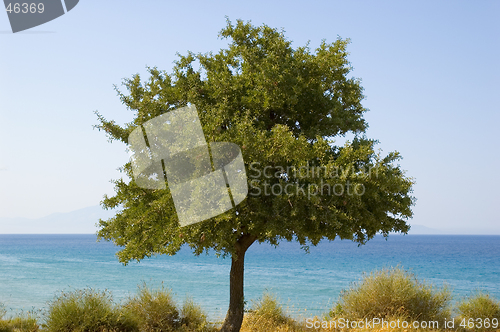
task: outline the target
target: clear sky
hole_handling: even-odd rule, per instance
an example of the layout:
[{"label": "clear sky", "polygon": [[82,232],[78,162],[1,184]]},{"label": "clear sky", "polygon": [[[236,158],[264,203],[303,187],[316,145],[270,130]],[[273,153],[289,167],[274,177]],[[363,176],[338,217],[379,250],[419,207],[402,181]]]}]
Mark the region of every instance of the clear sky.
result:
[{"label": "clear sky", "polygon": [[397,149],[403,154],[402,166],[417,182],[414,193],[418,199],[412,223],[435,228],[475,227],[500,231],[500,170],[499,143],[500,107],[497,100],[500,95],[500,1],[215,1],[196,1],[82,0],[74,9],[58,19],[24,32],[12,34],[6,13],[0,13],[0,216],[38,218],[57,212],[66,212],[98,204],[104,193],[113,194],[113,188],[109,180],[120,176],[116,169],[129,159],[123,144],[108,143],[104,134],[91,128],[97,121],[93,111],[98,110],[106,117],[122,123],[130,120],[132,114],[121,105],[112,86],[136,73],[145,73],[147,65],[170,71],[177,53],[217,51],[228,43],[216,37],[225,24],[225,18],[251,20],[252,24],[283,28],[294,47],[304,45],[309,39],[311,48],[317,47],[322,39],[333,42],[338,36],[351,39],[349,58],[354,68],[353,75],[362,79],[366,97],[364,104],[370,110],[365,116],[369,124],[368,137],[380,140],[379,147],[386,153]]}]

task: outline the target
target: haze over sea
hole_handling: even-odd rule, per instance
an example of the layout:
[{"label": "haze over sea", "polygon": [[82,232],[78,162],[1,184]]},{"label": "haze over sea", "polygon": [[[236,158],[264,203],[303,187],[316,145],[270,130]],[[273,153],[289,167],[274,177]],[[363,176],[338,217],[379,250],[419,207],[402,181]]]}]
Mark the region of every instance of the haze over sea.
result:
[{"label": "haze over sea", "polygon": [[[264,244],[254,244],[248,251],[245,261],[245,295],[249,305],[267,290],[277,295],[292,314],[319,315],[327,311],[338,298],[341,291],[360,279],[364,272],[399,265],[414,272],[418,278],[439,286],[446,284],[451,288],[455,302],[477,290],[483,290],[500,299],[500,236],[444,235],[390,235],[387,241],[380,235],[361,247],[350,241],[321,242],[316,248],[311,246],[309,254],[305,253],[298,243],[284,242],[277,248]],[[89,287],[112,291],[115,301],[122,301],[136,292],[137,286],[144,282],[153,287],[160,287],[162,282],[173,291],[175,299],[180,303],[188,296],[202,306],[212,320],[223,318],[228,304],[230,259],[217,258],[214,254],[194,256],[186,246],[175,256],[158,256],[125,266],[118,262],[115,254],[119,248],[108,242],[96,242],[96,235],[0,235],[0,300],[12,314],[21,310],[45,309],[58,292]]]}]

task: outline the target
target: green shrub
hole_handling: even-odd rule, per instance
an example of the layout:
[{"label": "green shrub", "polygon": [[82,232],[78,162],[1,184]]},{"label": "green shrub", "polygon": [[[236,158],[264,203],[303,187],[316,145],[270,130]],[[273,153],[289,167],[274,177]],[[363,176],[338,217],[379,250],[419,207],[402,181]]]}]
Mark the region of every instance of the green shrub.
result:
[{"label": "green shrub", "polygon": [[271,331],[300,331],[302,330],[298,324],[284,312],[282,305],[280,305],[276,297],[266,292],[261,299],[255,302],[246,316],[242,326],[242,331],[266,332]]},{"label": "green shrub", "polygon": [[172,298],[171,292],[162,286],[160,290],[152,290],[143,285],[139,290],[138,294],[133,298],[129,300],[125,306],[124,310],[129,313],[138,321],[140,330],[142,332],[165,332],[176,331],[181,326],[180,315],[175,303]]},{"label": "green shrub", "polygon": [[4,319],[6,312],[7,312],[4,305],[0,303],[0,332],[35,332],[39,330],[39,326],[36,319],[32,313],[24,314],[21,316],[16,317],[5,320]]},{"label": "green shrub", "polygon": [[340,300],[336,307],[330,313],[331,318],[341,316],[352,320],[378,318],[390,319],[399,318],[409,321],[442,321],[450,316],[449,304],[451,297],[450,293],[446,287],[436,290],[430,285],[419,282],[413,274],[399,268],[393,268],[373,272],[362,280],[341,293]]},{"label": "green shrub", "polygon": [[0,320],[0,332],[35,332],[39,331],[39,326],[35,318],[27,317],[16,317],[11,319],[5,320]]},{"label": "green shrub", "polygon": [[183,305],[181,312],[181,316],[180,320],[181,326],[181,331],[198,332],[207,332],[216,331],[215,327],[207,321],[207,317],[199,305],[197,305],[190,299],[186,299]]},{"label": "green shrub", "polygon": [[13,328],[8,321],[0,320],[0,332],[13,332]]},{"label": "green shrub", "polygon": [[107,292],[98,292],[91,289],[85,289],[72,292],[64,292],[52,302],[49,306],[45,327],[47,332],[93,332],[116,331],[124,332],[133,331],[137,331],[137,325],[128,315],[117,308],[112,302],[111,295]]},{"label": "green shrub", "polygon": [[[457,307],[459,315],[458,319],[456,319],[456,325],[460,325],[462,322],[473,325],[475,330],[482,331],[493,331],[498,329],[500,322],[500,303],[488,295],[488,294],[480,292],[459,303],[458,307]],[[489,323],[485,328],[486,319],[487,319]],[[494,328],[495,324],[498,328]],[[492,323],[496,321],[496,324]]]},{"label": "green shrub", "polygon": [[11,326],[15,332],[35,332],[39,331],[39,326],[37,322],[37,319],[29,314],[28,315],[19,317],[11,318],[13,319],[8,320],[8,322]]}]

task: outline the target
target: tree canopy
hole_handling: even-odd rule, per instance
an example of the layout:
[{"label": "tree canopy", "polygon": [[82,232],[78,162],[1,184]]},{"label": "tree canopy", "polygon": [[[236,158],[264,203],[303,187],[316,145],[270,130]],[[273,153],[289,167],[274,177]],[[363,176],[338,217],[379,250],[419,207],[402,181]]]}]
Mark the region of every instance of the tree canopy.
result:
[{"label": "tree canopy", "polygon": [[[241,261],[241,270],[231,278],[231,296],[242,297],[242,284],[240,294],[233,293],[233,282],[239,284],[237,274],[243,278],[243,255],[253,242],[266,242],[276,246],[282,241],[298,241],[306,249],[322,240],[349,239],[362,244],[378,233],[408,232],[406,220],[411,217],[414,199],[411,195],[413,182],[398,165],[399,152],[392,152],[384,156],[375,150],[376,141],[365,137],[367,124],[362,115],[367,111],[362,105],[363,91],[359,79],[349,77],[352,68],[347,58],[349,40],[339,38],[330,44],[324,41],[313,51],[307,46],[294,48],[283,32],[265,25],[257,27],[239,20],[234,25],[228,20],[226,27],[220,31],[220,37],[230,40],[228,47],[214,53],[180,55],[171,73],[150,67],[149,76],[144,82],[138,74],[124,81],[127,92],[118,92],[122,102],[133,114],[133,121],[121,126],[99,114],[99,128],[105,131],[110,139],[128,143],[128,136],[136,128],[152,118],[186,105],[196,105],[207,142],[231,142],[241,147],[248,179],[249,193],[246,199],[235,208],[211,219],[180,228],[170,190],[141,189],[134,181],[130,162],[121,169],[130,180],[115,180],[115,196],[103,198],[104,208],[120,208],[110,220],[101,220],[98,236],[123,247],[117,254],[121,262],[125,263],[158,254],[174,255],[185,243],[197,254],[213,250],[222,256],[231,255],[233,265]],[[243,316],[243,308],[230,308],[244,299],[232,299],[223,331],[239,331],[238,318],[229,324],[230,317]],[[354,132],[354,139],[342,145],[336,144],[335,139]]]}]

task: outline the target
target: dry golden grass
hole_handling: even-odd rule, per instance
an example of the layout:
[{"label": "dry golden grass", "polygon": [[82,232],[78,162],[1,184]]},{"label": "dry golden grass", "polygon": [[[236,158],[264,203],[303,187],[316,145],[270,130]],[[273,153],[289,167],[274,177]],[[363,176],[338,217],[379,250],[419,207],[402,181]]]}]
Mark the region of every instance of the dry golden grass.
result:
[{"label": "dry golden grass", "polygon": [[[276,298],[268,294],[264,294],[263,298],[253,304],[249,312],[245,315],[241,330],[241,332],[342,332],[386,332],[390,331],[399,332],[444,332],[446,331],[461,332],[462,330],[459,325],[459,321],[455,320],[455,329],[445,329],[442,324],[438,325],[442,328],[435,329],[430,327],[426,328],[412,328],[413,320],[401,316],[389,315],[384,318],[386,322],[392,322],[394,326],[399,319],[401,327],[390,328],[390,325],[384,325],[356,328],[340,328],[340,325],[329,324],[336,319],[338,324],[341,316],[327,317],[309,317],[297,319],[290,318]],[[403,320],[408,322],[408,327],[404,328]],[[466,331],[475,332],[475,329],[467,329]],[[500,328],[494,331],[500,331]]]}]

